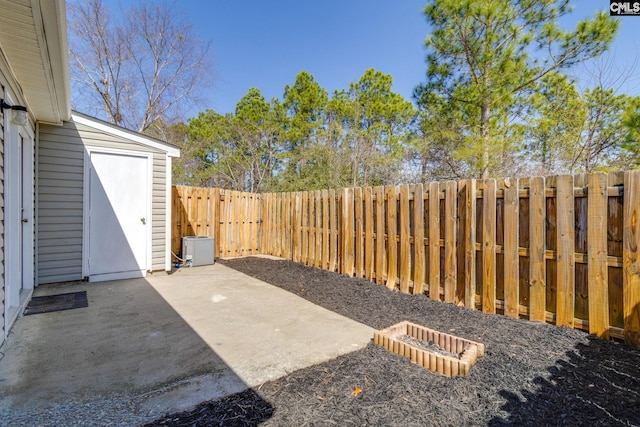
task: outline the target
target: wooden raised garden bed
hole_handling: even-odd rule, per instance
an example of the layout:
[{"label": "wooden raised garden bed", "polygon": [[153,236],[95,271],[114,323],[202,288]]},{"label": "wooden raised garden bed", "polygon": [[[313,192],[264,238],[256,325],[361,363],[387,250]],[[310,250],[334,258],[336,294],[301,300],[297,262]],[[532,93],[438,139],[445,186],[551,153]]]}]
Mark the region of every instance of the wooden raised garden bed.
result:
[{"label": "wooden raised garden bed", "polygon": [[383,347],[397,354],[408,358],[413,362],[434,372],[447,376],[461,376],[466,377],[479,356],[484,355],[484,344],[479,343],[434,330],[405,321],[374,333],[374,343]]}]

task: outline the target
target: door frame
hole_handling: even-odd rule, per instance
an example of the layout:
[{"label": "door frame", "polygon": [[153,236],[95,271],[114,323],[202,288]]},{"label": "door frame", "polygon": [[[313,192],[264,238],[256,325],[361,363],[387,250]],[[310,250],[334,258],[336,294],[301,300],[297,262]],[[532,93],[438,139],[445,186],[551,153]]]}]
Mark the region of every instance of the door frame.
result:
[{"label": "door frame", "polygon": [[[4,300],[4,320],[5,334],[30,300],[35,284],[35,133],[30,120],[24,125],[17,125],[11,122],[11,112],[5,112],[4,117],[5,140],[4,145],[4,223],[4,255],[5,259],[4,284],[5,295]],[[4,93],[5,99],[12,104],[17,101],[8,93]],[[22,173],[22,177],[18,178],[18,173]],[[21,221],[27,219],[26,224]],[[22,245],[19,251],[21,238]]]},{"label": "door frame", "polygon": [[[142,272],[142,277],[146,277],[146,272],[150,270],[152,263],[152,226],[153,172],[153,154],[148,152],[91,146],[85,146],[84,154],[83,183],[83,215],[82,234],[83,238],[82,249],[82,277],[86,280],[90,280],[89,254],[90,230],[89,206],[91,167],[91,153],[109,154],[145,158],[147,162],[147,193],[148,197],[146,209],[146,253],[145,260],[146,264]],[[100,280],[116,280],[122,278],[120,273],[115,273],[111,274],[103,274]]]}]

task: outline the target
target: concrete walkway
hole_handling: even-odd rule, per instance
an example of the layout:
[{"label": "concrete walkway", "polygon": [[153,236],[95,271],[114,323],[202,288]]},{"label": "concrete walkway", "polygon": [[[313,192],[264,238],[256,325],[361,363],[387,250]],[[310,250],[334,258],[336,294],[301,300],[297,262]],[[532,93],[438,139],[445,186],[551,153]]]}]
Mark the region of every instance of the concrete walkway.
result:
[{"label": "concrete walkway", "polygon": [[147,278],[90,284],[80,283],[38,287],[35,296],[87,290],[89,308],[33,315],[19,318],[1,350],[5,355],[0,361],[0,413],[33,412],[66,402],[97,399],[101,396],[125,395],[134,400],[137,414],[154,417],[169,412],[188,408],[202,401],[219,398],[285,375],[289,372],[328,360],[363,347],[374,336],[371,328],[317,306],[292,294],[216,263],[212,266],[183,268],[170,275],[155,275]]}]

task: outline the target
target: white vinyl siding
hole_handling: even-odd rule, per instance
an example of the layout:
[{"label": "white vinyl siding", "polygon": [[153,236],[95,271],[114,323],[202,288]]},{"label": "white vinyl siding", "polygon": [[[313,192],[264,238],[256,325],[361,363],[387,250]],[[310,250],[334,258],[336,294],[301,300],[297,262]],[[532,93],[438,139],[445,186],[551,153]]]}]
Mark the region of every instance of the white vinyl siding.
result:
[{"label": "white vinyl siding", "polygon": [[85,125],[69,121],[60,126],[41,125],[39,133],[38,178],[38,284],[82,279],[82,247],[84,146],[148,152],[153,154],[152,222],[152,270],[165,270],[166,208],[166,153],[160,150],[139,144],[122,137],[112,135]]}]

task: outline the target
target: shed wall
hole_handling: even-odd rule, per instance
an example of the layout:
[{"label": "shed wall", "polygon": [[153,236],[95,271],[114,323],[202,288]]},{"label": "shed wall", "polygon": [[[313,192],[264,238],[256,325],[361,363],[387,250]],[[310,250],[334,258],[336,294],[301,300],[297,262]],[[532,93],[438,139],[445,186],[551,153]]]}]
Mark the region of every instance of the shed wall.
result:
[{"label": "shed wall", "polygon": [[152,219],[152,270],[165,270],[165,247],[166,193],[166,153],[84,125],[69,121],[60,126],[41,125],[39,133],[38,173],[38,234],[37,238],[38,256],[38,284],[82,279],[83,197],[84,147],[88,146],[149,152],[153,154]]}]

